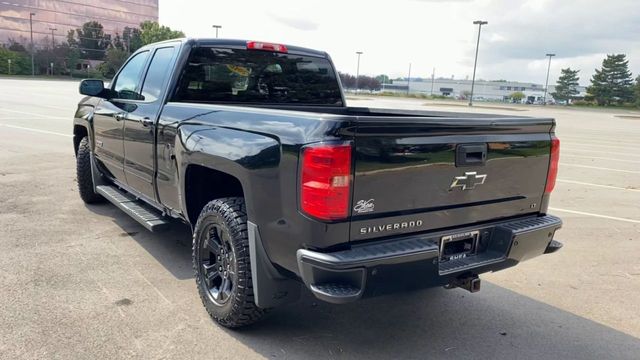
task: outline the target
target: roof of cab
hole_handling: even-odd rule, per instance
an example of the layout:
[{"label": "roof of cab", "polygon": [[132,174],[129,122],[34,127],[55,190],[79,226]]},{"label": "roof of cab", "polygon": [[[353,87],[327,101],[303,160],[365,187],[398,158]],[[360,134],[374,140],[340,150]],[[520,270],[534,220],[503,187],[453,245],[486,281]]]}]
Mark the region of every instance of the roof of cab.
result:
[{"label": "roof of cab", "polygon": [[[237,48],[246,48],[247,41],[259,41],[257,40],[224,39],[216,38],[179,38],[155,43],[144,46],[147,47],[153,47],[160,44],[179,41],[179,42],[191,44],[194,46],[225,46]],[[289,53],[327,58],[329,56],[326,52],[292,45],[284,44],[287,48]]]}]

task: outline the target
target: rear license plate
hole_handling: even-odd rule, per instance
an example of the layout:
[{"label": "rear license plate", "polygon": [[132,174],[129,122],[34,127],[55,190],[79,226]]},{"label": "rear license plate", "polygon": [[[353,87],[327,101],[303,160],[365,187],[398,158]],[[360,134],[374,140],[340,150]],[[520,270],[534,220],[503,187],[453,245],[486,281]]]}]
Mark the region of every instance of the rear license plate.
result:
[{"label": "rear license plate", "polygon": [[443,262],[462,259],[472,255],[475,255],[477,250],[478,237],[479,231],[473,231],[458,234],[443,236],[440,242],[440,262]]}]

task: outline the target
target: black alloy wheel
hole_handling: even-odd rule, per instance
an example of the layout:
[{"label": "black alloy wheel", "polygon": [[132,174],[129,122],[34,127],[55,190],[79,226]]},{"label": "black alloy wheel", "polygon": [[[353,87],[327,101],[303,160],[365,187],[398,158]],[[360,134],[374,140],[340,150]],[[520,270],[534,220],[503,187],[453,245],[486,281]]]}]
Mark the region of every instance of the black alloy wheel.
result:
[{"label": "black alloy wheel", "polygon": [[204,306],[211,317],[223,326],[231,328],[246,326],[259,320],[266,311],[256,305],[254,296],[250,260],[246,210],[244,199],[236,197],[229,197],[213,200],[206,204],[200,213],[193,232],[193,265],[197,287]]},{"label": "black alloy wheel", "polygon": [[215,304],[220,306],[228,302],[233,292],[236,282],[236,268],[234,258],[233,248],[230,243],[229,234],[223,230],[221,226],[217,224],[210,224],[206,232],[207,238],[202,244],[200,248],[200,265],[210,300]]}]

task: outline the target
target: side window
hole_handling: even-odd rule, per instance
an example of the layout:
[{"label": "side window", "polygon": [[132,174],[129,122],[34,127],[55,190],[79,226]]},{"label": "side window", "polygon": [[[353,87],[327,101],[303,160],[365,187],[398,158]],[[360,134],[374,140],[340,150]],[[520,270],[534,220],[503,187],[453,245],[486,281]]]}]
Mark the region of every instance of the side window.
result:
[{"label": "side window", "polygon": [[118,94],[117,98],[123,99],[140,100],[140,95],[136,91],[139,84],[141,74],[148,56],[148,50],[135,55],[125,66],[119,74],[115,82],[113,90],[117,92]]},{"label": "side window", "polygon": [[162,92],[163,86],[170,72],[171,61],[175,51],[175,47],[165,47],[157,50],[154,55],[146,75],[142,90],[142,96],[145,101],[156,101]]}]

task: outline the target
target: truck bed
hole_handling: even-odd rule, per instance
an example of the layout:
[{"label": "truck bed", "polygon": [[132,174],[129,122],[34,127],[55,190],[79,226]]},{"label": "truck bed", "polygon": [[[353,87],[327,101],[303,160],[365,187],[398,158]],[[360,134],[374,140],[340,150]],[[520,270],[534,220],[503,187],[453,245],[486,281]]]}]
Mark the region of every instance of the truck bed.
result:
[{"label": "truck bed", "polygon": [[[439,229],[491,220],[535,214],[546,211],[544,191],[549,163],[550,142],[555,120],[550,119],[479,114],[342,107],[292,106],[248,106],[238,107],[231,105],[169,103],[165,109],[165,115],[171,114],[173,109],[184,116],[200,113],[182,125],[201,121],[227,128],[276,134],[282,146],[298,146],[316,141],[347,140],[354,143],[353,166],[353,183],[349,241],[358,241],[394,235]],[[366,211],[359,211],[358,203],[369,205]],[[469,181],[468,187],[454,184],[457,177],[460,183]],[[421,226],[408,226],[413,222],[419,222]],[[461,154],[469,149],[479,151]],[[293,133],[282,129],[297,129]]]}]

